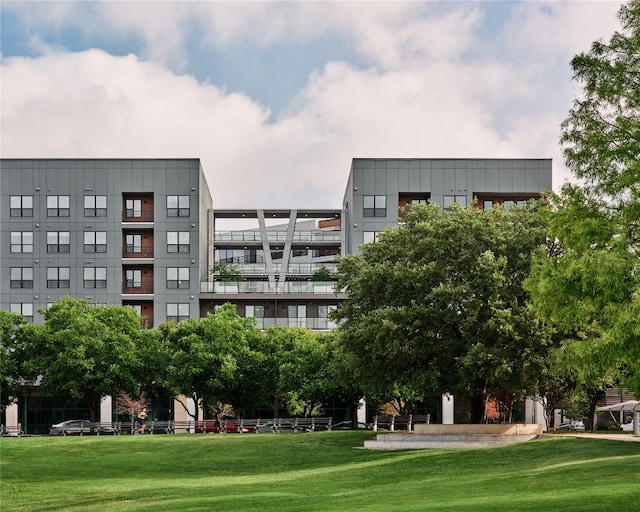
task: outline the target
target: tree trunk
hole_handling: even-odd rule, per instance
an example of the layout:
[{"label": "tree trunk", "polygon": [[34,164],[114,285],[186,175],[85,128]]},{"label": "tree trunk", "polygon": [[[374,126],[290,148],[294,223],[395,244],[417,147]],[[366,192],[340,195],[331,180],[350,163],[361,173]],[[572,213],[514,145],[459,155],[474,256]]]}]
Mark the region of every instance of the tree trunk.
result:
[{"label": "tree trunk", "polygon": [[485,400],[483,396],[479,393],[471,397],[470,402],[470,419],[471,423],[476,424],[482,423],[485,415]]}]

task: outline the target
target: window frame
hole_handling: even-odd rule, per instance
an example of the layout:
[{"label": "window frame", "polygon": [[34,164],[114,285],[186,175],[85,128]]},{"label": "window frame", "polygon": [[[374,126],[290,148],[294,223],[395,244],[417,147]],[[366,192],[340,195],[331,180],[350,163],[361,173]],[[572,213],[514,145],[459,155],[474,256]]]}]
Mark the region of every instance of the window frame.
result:
[{"label": "window frame", "polygon": [[166,200],[166,205],[167,217],[190,217],[190,195],[167,195]]},{"label": "window frame", "polygon": [[[190,318],[190,303],[166,303],[166,321],[175,321],[177,324],[181,321],[186,320]],[[181,310],[183,313],[186,308],[186,315],[180,315]],[[176,309],[170,313],[170,307],[172,310]],[[176,314],[170,314],[175,313]]]},{"label": "window frame", "polygon": [[70,267],[47,267],[47,280],[46,287],[52,289],[66,289],[70,288]]},{"label": "window frame", "polygon": [[[10,267],[10,289],[33,289],[33,267]],[[30,270],[30,280],[28,277],[29,272]],[[15,279],[15,277],[19,277],[19,279]]]},{"label": "window frame", "polygon": [[[83,267],[83,289],[107,289],[107,267]],[[98,272],[100,274],[98,277]]]},{"label": "window frame", "polygon": [[84,217],[107,217],[107,195],[84,195]]},{"label": "window frame", "polygon": [[387,195],[363,195],[363,217],[369,218],[374,217],[386,217],[387,213],[386,214],[387,205],[386,207],[387,199]]},{"label": "window frame", "polygon": [[[34,252],[34,236],[33,231],[11,231],[10,234],[10,253],[21,253],[30,254]],[[17,244],[15,238],[19,236],[20,241]],[[29,236],[30,238],[30,244],[28,241]],[[14,250],[15,248],[20,250]],[[26,237],[27,241],[25,241]]]},{"label": "window frame", "polygon": [[[84,253],[107,253],[107,231],[84,231]],[[101,241],[104,240],[104,243]]]},{"label": "window frame", "polygon": [[47,203],[47,217],[70,217],[70,196],[66,195],[47,195],[46,199]]},{"label": "window frame", "polygon": [[[167,231],[167,253],[175,254],[178,253],[190,253],[190,231]],[[185,241],[185,236],[186,238],[186,244]]]},{"label": "window frame", "polygon": [[[47,239],[47,253],[70,254],[70,231],[47,231],[46,235]],[[67,239],[68,243],[64,243],[65,238]]]},{"label": "window frame", "polygon": [[[33,217],[33,195],[10,195],[10,217]],[[29,203],[30,201],[30,206],[26,206],[25,202]]]},{"label": "window frame", "polygon": [[[190,267],[166,267],[166,289],[190,289]],[[186,273],[186,279],[185,276],[185,271]]]}]

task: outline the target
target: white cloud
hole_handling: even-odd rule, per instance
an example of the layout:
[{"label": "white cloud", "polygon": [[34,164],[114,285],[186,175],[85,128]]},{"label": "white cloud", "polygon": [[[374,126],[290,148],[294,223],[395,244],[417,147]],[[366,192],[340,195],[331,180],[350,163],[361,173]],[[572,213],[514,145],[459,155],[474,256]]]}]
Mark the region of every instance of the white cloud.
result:
[{"label": "white cloud", "polygon": [[[565,116],[576,88],[569,81],[568,61],[575,52],[588,49],[593,38],[608,37],[617,26],[611,5],[573,3],[523,4],[506,25],[503,51],[483,45],[476,34],[481,15],[477,4],[463,4],[458,10],[438,10],[433,18],[419,16],[430,4],[400,3],[208,3],[167,4],[150,15],[146,3],[134,3],[123,9],[116,3],[99,4],[106,29],[143,34],[151,61],[132,56],[115,57],[98,50],[75,53],[48,50],[41,57],[4,59],[2,66],[2,157],[201,157],[217,207],[339,207],[352,157],[554,157],[557,186],[565,176],[557,144],[560,122]],[[343,62],[330,62],[312,74],[291,105],[275,121],[257,101],[167,69],[166,63],[186,58],[184,24],[196,14],[216,45],[228,45],[242,37],[266,44],[278,40],[334,35],[348,38],[369,65],[359,67]],[[603,31],[601,22],[608,16],[612,28]],[[61,17],[62,10],[47,15]]]}]

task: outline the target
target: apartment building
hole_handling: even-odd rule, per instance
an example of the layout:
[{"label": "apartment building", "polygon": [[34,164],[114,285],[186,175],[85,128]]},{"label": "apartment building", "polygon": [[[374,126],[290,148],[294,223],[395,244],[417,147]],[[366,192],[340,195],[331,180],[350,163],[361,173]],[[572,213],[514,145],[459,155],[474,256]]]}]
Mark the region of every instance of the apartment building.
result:
[{"label": "apartment building", "polygon": [[151,328],[167,320],[199,317],[198,297],[200,282],[207,272],[208,213],[212,207],[212,200],[198,159],[168,160],[82,159],[20,160],[2,159],[0,171],[0,308],[17,312],[29,320],[40,321],[38,310],[67,295],[99,304],[121,304],[135,307]]},{"label": "apartment building", "polygon": [[[202,317],[226,302],[234,303],[240,316],[254,316],[262,329],[271,326],[299,326],[323,331],[335,327],[329,315],[346,296],[335,290],[331,277],[339,256],[357,254],[361,244],[374,241],[378,232],[397,223],[412,204],[431,200],[448,209],[453,203],[489,208],[498,203],[508,207],[539,195],[542,190],[551,188],[551,159],[359,159],[353,159],[341,208],[321,209],[247,209],[215,210],[199,159],[0,159],[0,309],[15,311],[34,322],[43,321],[38,311],[66,295],[100,304],[121,304],[135,307],[151,328],[168,321]],[[453,397],[443,397],[439,418],[444,423],[453,422]],[[27,407],[24,403],[20,412],[12,406],[3,419],[8,424],[22,422]],[[102,403],[101,418],[110,420],[114,410],[109,398]],[[535,410],[528,410],[526,421],[534,421]],[[174,419],[180,408],[167,406]],[[225,266],[235,277],[221,270]]]}]

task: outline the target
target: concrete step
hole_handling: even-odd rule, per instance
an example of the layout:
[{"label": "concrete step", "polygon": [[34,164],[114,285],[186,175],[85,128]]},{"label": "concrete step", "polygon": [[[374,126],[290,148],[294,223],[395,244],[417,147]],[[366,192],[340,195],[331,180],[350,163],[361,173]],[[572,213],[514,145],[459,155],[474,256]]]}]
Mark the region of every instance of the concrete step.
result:
[{"label": "concrete step", "polygon": [[504,445],[532,440],[539,436],[535,434],[518,435],[492,434],[418,434],[404,433],[402,434],[378,434],[376,440],[365,441],[364,448],[368,449],[387,450],[428,449],[443,449],[476,448]]}]

